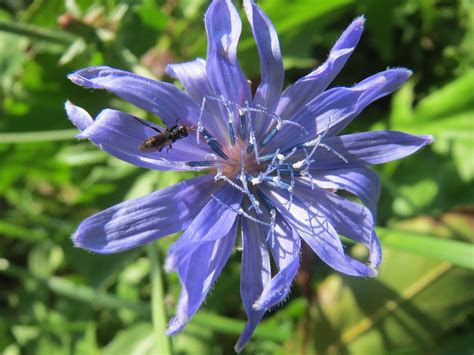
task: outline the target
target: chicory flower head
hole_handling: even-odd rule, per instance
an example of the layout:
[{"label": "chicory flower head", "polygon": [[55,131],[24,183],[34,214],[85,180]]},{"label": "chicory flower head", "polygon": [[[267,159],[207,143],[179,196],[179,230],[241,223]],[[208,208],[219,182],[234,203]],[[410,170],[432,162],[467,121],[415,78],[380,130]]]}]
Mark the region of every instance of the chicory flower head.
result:
[{"label": "chicory flower head", "polygon": [[[409,70],[401,68],[389,69],[374,75],[351,87],[337,87],[326,90],[355,49],[364,27],[364,17],[356,18],[343,33],[322,65],[283,91],[284,71],[277,34],[270,20],[252,0],[244,0],[244,8],[256,42],[261,62],[261,81],[253,96],[248,82],[238,63],[236,52],[242,23],[231,0],[213,0],[204,18],[208,39],[207,58],[168,66],[167,72],[184,86],[185,92],[168,83],[149,79],[124,71],[102,66],[83,69],[68,76],[74,83],[88,88],[109,90],[125,100],[160,117],[167,127],[162,127],[117,110],[105,109],[94,119],[84,110],[68,102],[66,108],[69,118],[81,131],[78,138],[87,138],[100,148],[116,157],[141,167],[160,170],[194,170],[204,174],[140,198],[124,202],[96,214],[82,222],[72,238],[76,246],[98,253],[114,253],[137,247],[173,233],[185,231],[171,247],[166,263],[167,271],[178,271],[182,287],[176,315],[170,322],[167,334],[172,335],[181,330],[199,308],[232,252],[237,237],[242,239],[242,265],[240,290],[248,321],[236,347],[237,352],[245,345],[267,309],[283,301],[299,268],[301,241],[307,243],[321,259],[337,271],[354,276],[373,277],[381,260],[381,249],[373,227],[380,185],[379,178],[368,166],[399,159],[411,154],[432,141],[432,136],[418,136],[387,130],[344,135],[338,135],[367,105],[399,88],[412,75]],[[340,234],[364,246],[371,252],[366,264],[345,254]],[[338,195],[340,189],[357,196],[363,205]],[[277,269],[271,272],[271,256]]]}]

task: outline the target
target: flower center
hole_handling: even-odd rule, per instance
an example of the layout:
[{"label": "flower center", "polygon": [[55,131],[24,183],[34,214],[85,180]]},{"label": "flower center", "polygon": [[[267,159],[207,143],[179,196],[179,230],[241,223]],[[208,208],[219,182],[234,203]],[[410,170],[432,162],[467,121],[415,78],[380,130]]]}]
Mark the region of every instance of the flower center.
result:
[{"label": "flower center", "polygon": [[228,158],[222,165],[222,169],[221,173],[226,176],[230,179],[234,179],[244,171],[245,174],[253,176],[265,170],[266,165],[262,162],[258,165],[254,152],[247,152],[247,143],[240,138],[236,140],[235,145],[229,145],[224,148],[224,151]]}]

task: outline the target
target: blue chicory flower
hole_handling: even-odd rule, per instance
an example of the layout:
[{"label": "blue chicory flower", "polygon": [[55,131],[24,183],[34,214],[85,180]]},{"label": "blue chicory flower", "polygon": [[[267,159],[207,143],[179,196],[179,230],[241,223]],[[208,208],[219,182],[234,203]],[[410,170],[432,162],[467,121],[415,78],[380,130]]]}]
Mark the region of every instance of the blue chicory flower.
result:
[{"label": "blue chicory flower", "polygon": [[[168,129],[113,109],[105,109],[94,119],[84,110],[68,102],[66,108],[69,118],[81,131],[78,138],[87,138],[100,148],[116,157],[141,167],[160,170],[182,170],[203,171],[207,173],[137,199],[124,202],[96,214],[82,222],[72,238],[76,246],[98,253],[114,253],[137,247],[173,233],[185,231],[171,247],[166,263],[167,271],[178,271],[182,287],[176,315],[169,324],[168,335],[174,334],[181,330],[199,308],[232,252],[239,229],[242,248],[241,297],[249,320],[235,348],[239,352],[247,342],[267,309],[283,301],[287,296],[300,264],[301,239],[307,243],[321,259],[337,271],[354,276],[373,277],[381,260],[381,247],[373,229],[380,186],[379,177],[367,166],[396,160],[411,154],[432,141],[432,136],[418,136],[388,130],[338,135],[367,105],[399,88],[412,75],[409,70],[401,68],[389,69],[374,75],[351,87],[327,88],[353,52],[363,31],[364,17],[356,18],[337,40],[325,63],[283,91],[284,71],[277,34],[270,20],[252,0],[244,0],[244,8],[256,42],[261,62],[261,82],[253,95],[237,60],[236,51],[242,23],[231,0],[214,0],[207,11],[205,21],[208,39],[207,58],[168,66],[167,72],[184,86],[185,92],[168,83],[149,79],[124,71],[102,66],[83,69],[68,76],[74,83],[88,88],[109,90],[125,100],[160,117]],[[339,234],[367,247],[370,253],[367,264],[345,255]],[[365,206],[338,195],[340,189],[357,196]],[[153,136],[161,143],[149,151],[141,145]],[[272,273],[270,257],[278,268]],[[186,134],[177,135],[177,127],[183,128]]]}]

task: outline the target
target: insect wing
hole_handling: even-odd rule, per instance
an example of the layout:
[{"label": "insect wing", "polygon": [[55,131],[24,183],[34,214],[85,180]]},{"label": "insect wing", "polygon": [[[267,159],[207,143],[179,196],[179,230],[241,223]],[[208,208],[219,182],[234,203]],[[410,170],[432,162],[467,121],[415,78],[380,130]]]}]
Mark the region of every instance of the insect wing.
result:
[{"label": "insect wing", "polygon": [[151,137],[144,141],[139,148],[141,152],[151,152],[160,151],[166,146],[172,143],[169,138],[169,134],[167,132],[163,132],[163,133]]}]

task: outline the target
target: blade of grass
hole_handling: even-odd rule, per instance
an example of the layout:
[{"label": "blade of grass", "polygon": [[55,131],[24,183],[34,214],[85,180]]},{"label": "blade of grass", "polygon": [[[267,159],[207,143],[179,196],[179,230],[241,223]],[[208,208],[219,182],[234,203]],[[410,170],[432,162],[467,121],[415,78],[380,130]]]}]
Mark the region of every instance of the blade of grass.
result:
[{"label": "blade of grass", "polygon": [[460,241],[418,234],[413,232],[384,228],[377,228],[383,246],[416,254],[440,260],[447,261],[454,264],[454,265],[470,269],[474,269],[474,245]]},{"label": "blade of grass", "polygon": [[[150,319],[151,308],[148,303],[140,302],[130,302],[108,293],[99,291],[91,287],[73,282],[61,277],[53,276],[46,279],[41,279],[30,274],[25,269],[11,264],[6,259],[0,258],[0,271],[6,274],[24,281],[34,279],[42,283],[51,291],[59,295],[75,300],[111,309],[129,309],[139,314],[145,319]],[[191,322],[198,326],[204,326],[216,332],[223,334],[240,335],[245,326],[245,322],[240,320],[226,318],[221,316],[201,311],[194,315]],[[263,322],[254,332],[253,337],[258,338],[279,341],[284,341],[290,338],[292,334],[290,329],[276,328]]]},{"label": "blade of grass", "polygon": [[28,37],[32,39],[40,40],[64,45],[70,45],[75,39],[75,37],[66,32],[59,30],[49,30],[31,25],[23,23],[8,22],[4,21],[0,21],[0,31],[8,32],[9,33]]},{"label": "blade of grass", "polygon": [[15,238],[27,241],[31,241],[35,242],[47,239],[47,233],[43,232],[36,229],[27,228],[22,226],[5,221],[0,221],[0,234],[4,237],[11,238]]},{"label": "blade of grass", "polygon": [[43,279],[35,276],[29,273],[23,268],[13,265],[4,259],[0,259],[5,262],[0,264],[0,272],[4,272],[9,275],[16,277],[24,281],[30,279],[34,279],[46,285],[49,290],[53,292],[72,299],[112,309],[121,309],[125,308],[136,312],[146,317],[150,315],[150,308],[147,303],[139,302],[132,302],[121,299],[105,292],[99,291],[90,287],[76,283],[60,277],[53,276]]},{"label": "blade of grass", "polygon": [[0,143],[6,144],[19,143],[25,143],[45,141],[53,141],[74,139],[76,134],[78,133],[78,129],[66,129],[64,130],[45,131],[31,132],[24,132],[0,133]]},{"label": "blade of grass", "polygon": [[155,245],[152,243],[146,247],[151,266],[151,286],[152,290],[151,299],[152,321],[155,335],[156,343],[159,348],[159,353],[165,355],[170,355],[172,354],[170,337],[165,335],[167,325],[166,312],[164,297],[163,282],[161,274],[161,264],[159,258],[159,252]]}]

